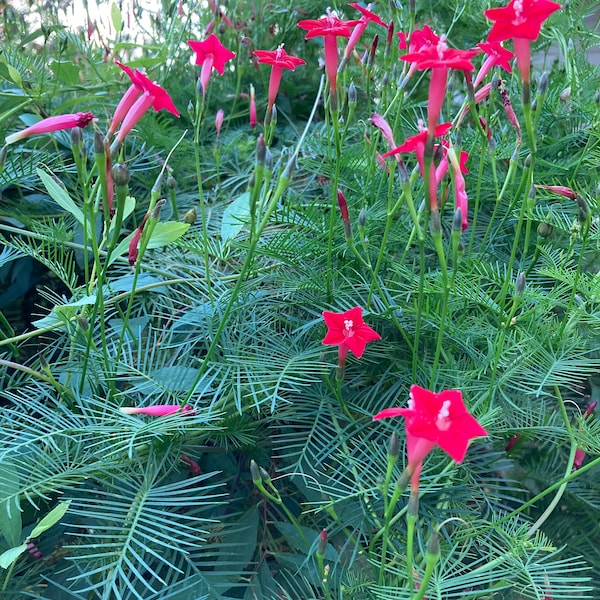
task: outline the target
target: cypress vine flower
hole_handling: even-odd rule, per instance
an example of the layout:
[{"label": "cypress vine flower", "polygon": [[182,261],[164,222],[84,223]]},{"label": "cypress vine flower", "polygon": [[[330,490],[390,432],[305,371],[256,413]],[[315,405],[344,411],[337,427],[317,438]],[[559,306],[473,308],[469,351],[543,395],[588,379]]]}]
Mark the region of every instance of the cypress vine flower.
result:
[{"label": "cypress vine flower", "polygon": [[201,70],[200,81],[204,94],[206,92],[213,67],[221,76],[224,72],[224,67],[227,62],[236,57],[235,53],[227,49],[213,33],[207,39],[201,42],[197,41],[189,40],[188,44],[195,53],[196,57],[196,65],[202,65]]},{"label": "cypress vine flower", "polygon": [[272,108],[275,102],[279,88],[284,67],[294,72],[295,67],[306,64],[303,59],[290,55],[285,51],[282,44],[277,49],[272,51],[262,50],[257,50],[253,52],[257,58],[259,63],[271,65],[272,69],[270,75],[268,95],[267,115],[270,116]]},{"label": "cypress vine flower", "polygon": [[417,489],[423,461],[436,445],[449,454],[455,462],[460,463],[464,459],[470,440],[476,437],[488,435],[486,431],[466,409],[460,390],[445,390],[438,394],[416,385],[410,387],[410,398],[407,408],[388,408],[378,413],[373,417],[373,421],[398,416],[405,417],[408,463],[407,469],[411,475],[412,490]]},{"label": "cypress vine flower", "polygon": [[65,114],[46,118],[22,130],[6,136],[5,141],[5,145],[10,145],[27,137],[63,130],[77,128],[84,128],[94,119],[94,115],[90,112],[80,112],[72,114]]},{"label": "cypress vine flower", "polygon": [[505,40],[512,39],[519,69],[523,83],[529,84],[530,78],[530,42],[537,40],[543,22],[554,12],[561,8],[560,4],[547,0],[512,0],[506,7],[493,8],[484,11],[484,15],[495,23],[487,37],[487,42],[500,42]]},{"label": "cypress vine flower", "polygon": [[312,19],[299,21],[297,25],[301,28],[307,31],[305,39],[310,39],[316,37],[324,37],[325,63],[325,67],[332,95],[336,92],[337,88],[338,52],[337,41],[337,37],[350,37],[352,33],[352,28],[360,22],[358,20],[350,21],[344,21],[338,18],[336,13],[328,8],[327,14],[316,20]]},{"label": "cypress vine flower", "polygon": [[338,345],[338,365],[342,366],[349,351],[351,351],[357,358],[361,358],[363,354],[367,343],[373,341],[382,339],[380,335],[363,321],[362,308],[358,306],[342,313],[336,313],[328,311],[323,311],[323,317],[328,328],[328,331],[322,343],[326,345]]}]

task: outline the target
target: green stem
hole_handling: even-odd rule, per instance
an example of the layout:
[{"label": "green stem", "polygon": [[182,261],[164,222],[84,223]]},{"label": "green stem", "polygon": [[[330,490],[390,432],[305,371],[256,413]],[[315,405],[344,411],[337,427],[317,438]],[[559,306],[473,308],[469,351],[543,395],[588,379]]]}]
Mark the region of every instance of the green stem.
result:
[{"label": "green stem", "polygon": [[220,340],[222,334],[228,324],[233,307],[238,300],[238,294],[254,260],[254,255],[259,239],[271,216],[288,186],[291,180],[291,169],[297,159],[298,154],[314,118],[318,104],[319,99],[323,89],[324,77],[322,77],[321,82],[313,108],[301,137],[294,152],[288,162],[288,166],[280,176],[278,183],[265,209],[264,214],[258,224],[255,236],[251,237],[245,260],[239,273],[212,340],[202,361],[195,378],[182,404],[189,402],[197,386],[210,364],[210,360]]}]

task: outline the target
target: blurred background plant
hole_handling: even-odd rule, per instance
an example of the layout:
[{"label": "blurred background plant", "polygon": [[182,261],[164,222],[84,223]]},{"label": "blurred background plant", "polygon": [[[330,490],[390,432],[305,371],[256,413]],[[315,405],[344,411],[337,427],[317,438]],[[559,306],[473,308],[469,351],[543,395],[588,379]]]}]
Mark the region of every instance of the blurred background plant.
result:
[{"label": "blurred background plant", "polygon": [[[0,364],[2,369],[0,471],[0,579],[3,598],[416,598],[428,558],[430,531],[440,526],[440,559],[426,592],[429,598],[596,598],[600,592],[598,469],[600,430],[592,408],[600,396],[599,78],[593,52],[599,38],[594,1],[574,0],[547,23],[535,45],[533,76],[537,146],[533,183],[576,190],[572,199],[545,188],[523,189],[531,149],[525,134],[520,145],[497,89],[479,109],[493,137],[485,140],[469,113],[452,144],[468,153],[469,225],[452,252],[452,200],[443,207],[441,225],[452,285],[448,288],[420,206],[425,194],[416,169],[409,177],[425,238],[419,244],[409,209],[394,207],[404,188],[393,158],[381,169],[377,155],[389,149],[368,119],[374,111],[387,117],[398,145],[417,132],[417,119],[427,119],[427,76],[418,70],[404,90],[397,38],[386,48],[386,29],[370,24],[340,78],[339,153],[323,79],[323,38],[307,40],[297,21],[320,18],[327,6],[311,0],[293,4],[248,2],[82,3],[3,3],[0,63],[0,122],[6,135],[48,116],[90,110],[98,120],[82,131],[83,180],[66,130],[9,146],[0,177]],[[382,550],[383,480],[389,467],[389,434],[402,429],[397,420],[373,425],[370,417],[387,406],[404,406],[412,383],[439,389],[458,389],[490,435],[472,443],[465,463],[457,466],[437,451],[424,464],[413,574],[406,577],[406,497],[402,497],[387,550]],[[111,225],[101,214],[83,226],[72,207],[87,206],[94,183],[94,132],[103,134],[128,81],[113,59],[141,69],[167,89],[182,117],[149,110],[126,140],[123,154],[132,213],[116,233],[120,242],[110,258],[91,251]],[[428,24],[458,48],[471,48],[484,39],[491,26],[482,14],[489,2],[436,3],[379,3],[371,9],[398,32]],[[322,310],[341,312],[358,305],[383,340],[369,345],[360,361],[349,357],[339,389],[335,351],[323,346]],[[257,63],[253,50],[273,50],[284,43],[286,51],[308,63],[283,74],[268,158],[258,159],[271,69]],[[165,198],[161,221],[192,224],[184,236],[159,239],[130,267],[125,243],[157,197]],[[237,55],[221,76],[213,75],[206,97],[197,96],[197,68],[186,40],[204,40],[212,32]],[[156,417],[120,413],[119,406],[190,405],[194,412]],[[462,77],[451,76],[443,112],[448,122],[460,111],[466,93]],[[519,74],[500,73],[516,114],[522,120]],[[334,200],[343,189],[354,237],[350,241]],[[250,124],[250,86],[254,86],[259,124]],[[442,179],[440,197],[453,193],[453,179]],[[293,178],[280,198],[276,191],[294,166]],[[359,18],[353,7],[338,5],[345,19]],[[393,482],[404,468],[402,453],[393,468]],[[220,109],[225,117],[217,139],[215,119]],[[356,88],[356,104],[346,97],[351,83]],[[547,92],[537,84],[546,70]],[[63,189],[72,202],[59,202]]]}]

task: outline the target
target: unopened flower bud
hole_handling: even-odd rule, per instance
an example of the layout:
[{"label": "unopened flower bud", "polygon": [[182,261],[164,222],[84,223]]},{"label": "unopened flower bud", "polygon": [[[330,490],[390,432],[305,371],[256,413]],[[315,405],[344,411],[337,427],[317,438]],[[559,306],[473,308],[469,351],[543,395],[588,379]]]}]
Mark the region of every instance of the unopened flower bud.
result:
[{"label": "unopened flower bud", "polygon": [[399,450],[399,443],[398,434],[394,431],[390,436],[387,447],[387,452],[389,456],[394,458],[398,456]]},{"label": "unopened flower bud", "polygon": [[196,208],[192,208],[185,213],[183,217],[183,221],[191,225],[196,221],[197,217],[197,213]]},{"label": "unopened flower bud", "polygon": [[265,155],[265,169],[269,171],[273,171],[274,161],[273,156],[269,149],[267,147]]},{"label": "unopened flower bud", "polygon": [[257,139],[256,152],[256,161],[257,165],[264,166],[266,157],[266,153],[267,149],[264,138],[262,132]]},{"label": "unopened flower bud", "polygon": [[281,176],[284,179],[291,180],[294,171],[296,166],[296,156],[292,155],[288,161],[284,170]]},{"label": "unopened flower bud", "polygon": [[104,136],[100,133],[97,129],[94,134],[94,154],[105,154],[105,149]]},{"label": "unopened flower bud", "polygon": [[83,138],[82,134],[83,132],[82,128],[78,127],[75,127],[71,129],[70,133],[71,145],[74,146],[79,146],[81,143]]},{"label": "unopened flower bud", "polygon": [[441,234],[441,222],[439,210],[432,210],[430,216],[430,230],[432,234]]},{"label": "unopened flower bud", "polygon": [[341,214],[343,222],[349,221],[349,214],[346,199],[342,191],[343,190],[338,189],[337,194],[337,199]]},{"label": "unopened flower bud", "polygon": [[367,216],[366,212],[363,208],[359,213],[358,222],[359,227],[364,228],[366,225]]},{"label": "unopened flower bud", "polygon": [[525,167],[528,168],[531,166],[532,157],[531,154],[528,154],[525,159],[524,164]]},{"label": "unopened flower bud", "polygon": [[0,171],[1,173],[4,167],[7,154],[8,146],[4,145],[0,151]]},{"label": "unopened flower bud", "polygon": [[586,409],[584,414],[584,418],[586,418],[590,416],[594,411],[599,403],[597,402],[599,401],[595,400],[590,403]]},{"label": "unopened flower bud", "polygon": [[41,352],[38,356],[39,363],[42,370],[47,370],[49,367],[49,365],[45,357]]},{"label": "unopened flower bud", "polygon": [[278,114],[277,109],[275,105],[273,105],[271,111],[271,121],[270,121],[274,127],[277,123]]},{"label": "unopened flower bud", "polygon": [[374,64],[376,51],[378,44],[379,37],[377,33],[374,37],[370,48],[368,64],[371,68]]},{"label": "unopened flower bud", "polygon": [[195,111],[193,103],[190,101],[189,101],[187,106],[187,110],[191,120],[195,119],[194,118]]},{"label": "unopened flower bud", "polygon": [[196,95],[198,98],[202,97],[203,93],[203,88],[201,78],[198,78],[196,86]]},{"label": "unopened flower bud", "polygon": [[407,510],[407,516],[417,519],[418,515],[419,499],[418,492],[419,491],[411,490],[408,501]]},{"label": "unopened flower bud", "polygon": [[262,467],[259,467],[259,471],[261,476],[261,478],[264,482],[269,483],[271,482],[271,478],[267,470]]},{"label": "unopened flower bud", "polygon": [[172,190],[176,189],[177,185],[177,180],[171,175],[169,175],[167,179],[167,188]]},{"label": "unopened flower bud", "polygon": [[560,100],[564,103],[568,102],[570,98],[571,92],[571,87],[569,86],[564,89],[563,90],[559,95]]},{"label": "unopened flower bud", "polygon": [[348,103],[351,104],[356,104],[357,102],[357,89],[354,83],[353,82],[349,84],[348,91]]},{"label": "unopened flower bud", "polygon": [[324,528],[320,534],[317,549],[317,554],[324,558],[328,542],[328,536],[327,532]]},{"label": "unopened flower bud", "polygon": [[548,80],[548,75],[546,71],[544,71],[540,77],[538,84],[537,91],[539,95],[543,95],[545,94],[547,90]]},{"label": "unopened flower bud", "polygon": [[250,471],[252,479],[252,480],[255,485],[259,483],[262,484],[262,479],[259,468],[257,464],[253,458],[250,463]]},{"label": "unopened flower bud", "polygon": [[452,223],[452,231],[455,232],[462,233],[462,211],[460,207],[457,207],[455,210]]},{"label": "unopened flower bud", "polygon": [[538,224],[537,231],[538,235],[543,238],[547,238],[550,237],[553,232],[553,225],[549,223],[545,222],[541,222]]},{"label": "unopened flower bud", "polygon": [[385,58],[389,57],[394,38],[394,28],[395,26],[393,18],[388,25],[387,27],[386,48],[385,46],[384,56]]},{"label": "unopened flower bud", "polygon": [[577,195],[576,199],[578,207],[578,218],[581,223],[585,223],[587,220],[590,213],[589,207],[585,199],[581,195]]},{"label": "unopened flower bud", "polygon": [[152,212],[152,217],[157,220],[160,218],[160,213],[162,208],[166,202],[166,200],[165,199],[161,199],[157,201],[155,206]]},{"label": "unopened flower bud", "polygon": [[216,135],[217,139],[219,138],[224,118],[224,113],[223,109],[219,109],[216,114],[215,121]]},{"label": "unopened flower bud", "polygon": [[520,272],[517,276],[515,287],[515,297],[521,297],[525,291],[526,283],[526,278],[524,272]]},{"label": "unopened flower bud", "polygon": [[426,550],[426,560],[430,557],[437,562],[438,557],[440,552],[439,537],[437,530],[433,529],[427,543]]},{"label": "unopened flower bud", "polygon": [[122,163],[116,163],[112,168],[112,174],[114,185],[120,187],[127,186],[130,180],[130,174],[128,169],[126,165]]}]

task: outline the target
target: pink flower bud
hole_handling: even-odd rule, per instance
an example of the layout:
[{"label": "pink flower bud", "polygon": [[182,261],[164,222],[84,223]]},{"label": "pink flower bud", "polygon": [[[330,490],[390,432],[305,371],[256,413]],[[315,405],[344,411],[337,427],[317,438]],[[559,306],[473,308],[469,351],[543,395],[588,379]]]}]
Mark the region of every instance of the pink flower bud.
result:
[{"label": "pink flower bud", "polygon": [[182,415],[187,414],[194,414],[195,410],[189,405],[182,406],[177,404],[171,405],[153,405],[145,407],[120,407],[119,410],[121,413],[130,415],[137,414],[143,414],[156,417],[173,415],[178,413]]},{"label": "pink flower bud", "polygon": [[224,113],[223,109],[219,109],[216,114],[215,121],[215,123],[217,139],[219,138],[224,117]]}]

